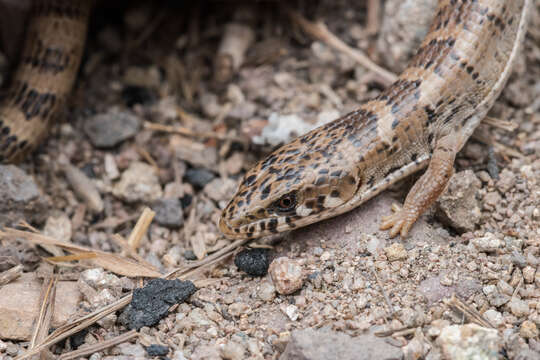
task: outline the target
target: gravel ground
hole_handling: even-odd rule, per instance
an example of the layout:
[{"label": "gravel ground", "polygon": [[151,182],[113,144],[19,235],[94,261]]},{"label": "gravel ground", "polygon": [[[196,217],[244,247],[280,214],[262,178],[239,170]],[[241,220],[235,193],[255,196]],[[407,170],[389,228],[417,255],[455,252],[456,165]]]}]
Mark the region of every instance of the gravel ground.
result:
[{"label": "gravel ground", "polygon": [[[347,215],[257,243],[271,250],[244,253],[236,262],[232,257],[194,278],[199,288],[186,302],[173,306],[157,325],[141,328],[139,338],[87,356],[92,360],[164,357],[172,359],[399,359],[438,359],[477,355],[479,359],[539,359],[540,355],[540,3],[535,3],[530,30],[511,79],[490,114],[497,126],[483,125],[457,157],[456,172],[445,195],[421,218],[406,239],[391,239],[378,228],[381,216],[389,214],[392,203],[402,201],[415,179],[408,179]],[[135,253],[164,274],[208,255],[230,244],[220,234],[216,222],[244,172],[280,142],[352,110],[384,89],[382,81],[345,55],[302,33],[275,3],[246,3],[156,4],[139,1],[125,6],[101,4],[94,12],[82,69],[69,106],[47,140],[23,165],[0,167],[0,225],[14,226],[21,218],[53,238],[117,254],[123,251],[112,235],[118,233],[127,238],[144,207],[151,207],[157,215]],[[309,19],[321,18],[341,40],[366,52],[381,65],[398,72],[414,49],[422,29],[403,30],[395,23],[412,20],[403,16],[409,2],[381,9],[381,22],[368,20],[364,2],[325,1],[297,8]],[[74,310],[79,317],[109,303],[143,283],[138,280],[78,265],[59,269],[62,280],[77,284],[73,290],[80,299]],[[62,254],[22,242],[0,240],[0,273],[20,263],[26,272],[36,274],[45,266],[41,257]],[[54,354],[103,341],[128,331],[121,311],[104,318],[77,336],[52,348]],[[235,18],[236,36],[249,44],[232,60],[241,62],[239,68],[224,66],[217,53]],[[11,359],[24,350],[27,338],[11,338],[0,328],[0,358]],[[0,82],[8,75],[7,58],[0,53]],[[504,120],[516,126],[511,131],[500,128]],[[5,294],[0,287],[0,313]],[[244,263],[252,275],[238,269]],[[261,276],[270,261],[269,275]]]}]

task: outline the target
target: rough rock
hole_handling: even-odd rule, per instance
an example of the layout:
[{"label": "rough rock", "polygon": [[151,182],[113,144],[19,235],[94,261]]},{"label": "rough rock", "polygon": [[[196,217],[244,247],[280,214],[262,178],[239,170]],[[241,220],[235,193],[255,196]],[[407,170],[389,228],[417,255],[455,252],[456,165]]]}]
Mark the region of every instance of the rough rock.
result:
[{"label": "rough rock", "polygon": [[201,168],[193,168],[187,170],[185,176],[185,180],[197,188],[202,188],[209,183],[215,178],[215,174],[207,169]]},{"label": "rough rock", "polygon": [[169,347],[167,346],[156,344],[152,344],[146,348],[146,353],[147,351],[148,356],[165,356],[167,355],[169,351]]},{"label": "rough rock", "polygon": [[269,271],[275,287],[278,293],[285,295],[291,294],[298,290],[302,287],[305,277],[302,268],[295,259],[293,260],[286,257],[281,257],[272,261]]},{"label": "rough rock", "polygon": [[46,210],[49,202],[43,195],[31,176],[27,175],[23,170],[13,165],[0,165],[0,226],[12,226],[23,219],[31,223],[40,223],[44,221],[47,214]]},{"label": "rough rock", "polygon": [[[32,335],[35,320],[38,315],[40,306],[39,300],[42,287],[42,283],[33,274],[25,273],[19,279],[0,287],[0,338],[4,339],[23,340],[29,340]],[[59,281],[57,284],[56,296],[54,306],[54,312],[52,320],[52,326],[56,328],[64,324],[77,310],[81,297],[80,293],[77,286],[77,282],[71,281]]]},{"label": "rough rock", "polygon": [[472,359],[495,360],[500,358],[499,354],[502,344],[502,340],[499,336],[497,330],[485,328],[474,324],[467,324],[465,325],[451,325],[443,328],[440,335],[437,339],[437,343],[441,346],[443,354],[449,359]]},{"label": "rough rock", "polygon": [[256,248],[254,249],[247,249],[242,251],[237,254],[234,260],[235,265],[241,270],[252,276],[264,276],[267,274],[269,265],[269,249]]},{"label": "rough rock", "polygon": [[385,248],[384,250],[389,261],[405,260],[407,257],[407,252],[402,243],[394,243],[393,244]]},{"label": "rough rock", "polygon": [[123,141],[132,137],[139,131],[140,123],[140,119],[129,112],[111,111],[106,113],[96,115],[88,119],[84,123],[84,131],[94,146],[98,148],[110,148],[115,146]]},{"label": "rough rock", "polygon": [[175,304],[184,302],[197,290],[191,281],[170,280],[160,279],[153,279],[146,284],[143,288],[134,289],[132,301],[125,312],[128,323],[129,329],[139,329],[144,326],[152,326],[156,324],[164,317],[168,314],[169,307]]},{"label": "rough rock", "polygon": [[165,227],[172,228],[178,228],[182,226],[184,222],[183,211],[182,205],[180,199],[160,199],[153,204],[152,208],[156,213],[155,219],[157,223]]},{"label": "rough rock", "polygon": [[437,201],[438,207],[437,216],[442,222],[461,232],[474,230],[476,225],[480,220],[481,215],[480,204],[476,195],[481,186],[481,183],[472,170],[467,170],[454,174],[451,178],[446,192],[441,195]]},{"label": "rough rock", "polygon": [[349,360],[395,360],[402,359],[402,350],[398,347],[393,346],[387,343],[384,339],[371,334],[366,334],[356,337],[352,337],[343,333],[322,329],[316,330],[309,328],[294,331],[280,360],[328,360],[332,359]]},{"label": "rough rock", "polygon": [[126,171],[123,172],[120,181],[113,187],[113,194],[118,197],[128,202],[138,202],[136,201],[149,202],[154,201],[162,196],[162,190],[157,176],[154,170],[151,166],[141,162],[133,162]]}]

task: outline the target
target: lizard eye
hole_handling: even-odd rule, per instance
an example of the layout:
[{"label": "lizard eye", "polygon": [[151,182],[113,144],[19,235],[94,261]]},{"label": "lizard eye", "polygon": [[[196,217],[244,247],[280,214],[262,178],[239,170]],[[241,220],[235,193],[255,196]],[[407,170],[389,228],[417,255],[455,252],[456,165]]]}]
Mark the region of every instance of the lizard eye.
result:
[{"label": "lizard eye", "polygon": [[291,211],[294,210],[297,204],[296,194],[294,193],[289,193],[283,196],[274,203],[274,208],[280,213],[286,213]]}]

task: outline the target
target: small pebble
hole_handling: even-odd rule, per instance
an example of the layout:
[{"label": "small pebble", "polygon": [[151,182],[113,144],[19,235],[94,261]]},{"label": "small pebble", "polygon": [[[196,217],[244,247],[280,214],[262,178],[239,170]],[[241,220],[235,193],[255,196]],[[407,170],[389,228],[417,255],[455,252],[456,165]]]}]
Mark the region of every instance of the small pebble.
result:
[{"label": "small pebble", "polygon": [[512,296],[514,290],[512,286],[505,281],[503,280],[499,280],[497,283],[497,287],[501,293],[511,296]]},{"label": "small pebble", "polygon": [[149,356],[165,356],[167,355],[169,351],[169,347],[167,346],[156,344],[152,344],[146,348],[146,351]]},{"label": "small pebble", "polygon": [[529,315],[529,307],[527,302],[517,298],[513,298],[510,302],[509,304],[512,314],[518,317],[525,316]]},{"label": "small pebble", "polygon": [[180,199],[160,199],[153,203],[152,209],[156,212],[155,219],[157,223],[165,227],[172,228],[178,228],[182,226],[184,222],[183,211],[182,205]]},{"label": "small pebble", "polygon": [[83,128],[93,145],[98,148],[111,148],[132,137],[138,133],[140,126],[140,119],[136,116],[128,112],[110,111],[110,112],[96,115],[85,120]]},{"label": "small pebble", "polygon": [[258,297],[262,300],[266,302],[270,302],[270,301],[274,300],[275,296],[276,290],[273,284],[265,281],[260,286],[258,290]]},{"label": "small pebble", "polygon": [[534,322],[527,320],[526,320],[521,324],[520,329],[520,335],[525,338],[530,339],[538,338],[539,334],[539,331],[536,324]]},{"label": "small pebble", "polygon": [[385,248],[384,250],[389,261],[403,260],[407,259],[408,254],[403,245],[404,244],[398,243],[393,243],[393,244]]},{"label": "small pebble", "polygon": [[522,269],[523,277],[526,283],[533,283],[535,278],[536,270],[536,269],[531,266],[527,266]]},{"label": "small pebble", "polygon": [[484,252],[493,252],[502,247],[504,243],[493,234],[488,232],[484,237],[476,238],[472,239],[471,242],[479,251]]},{"label": "small pebble", "polygon": [[207,169],[201,168],[191,168],[186,171],[185,180],[196,188],[201,189],[215,178],[215,174]]},{"label": "small pebble", "polygon": [[235,265],[241,270],[252,276],[264,276],[267,274],[269,265],[269,253],[268,249],[257,248],[253,249],[246,249],[237,254],[234,260]]},{"label": "small pebble", "polygon": [[288,317],[291,321],[295,321],[298,320],[299,316],[299,314],[297,306],[291,304],[284,307],[283,311]]},{"label": "small pebble", "polygon": [[483,291],[487,298],[490,304],[495,307],[498,307],[503,305],[510,301],[511,297],[507,295],[503,294],[501,294],[495,285],[487,285],[483,287]]},{"label": "small pebble", "polygon": [[305,277],[301,266],[297,262],[286,257],[281,257],[272,261],[269,271],[276,289],[279,294],[286,295],[294,293],[301,288]]},{"label": "small pebble", "polygon": [[186,250],[183,255],[186,260],[188,260],[193,261],[198,259],[193,251],[194,250]]},{"label": "small pebble", "polygon": [[236,302],[232,304],[231,304],[228,309],[229,312],[232,316],[239,317],[243,314],[247,314],[250,310],[250,306],[242,302]]},{"label": "small pebble", "polygon": [[503,317],[501,313],[493,309],[489,309],[483,313],[483,315],[493,326],[498,327],[504,323],[504,321]]},{"label": "small pebble", "polygon": [[495,359],[498,357],[486,357],[486,354],[496,354],[500,351],[502,344],[501,338],[499,336],[497,330],[493,329],[484,328],[474,324],[468,324],[464,325],[451,325],[442,329],[440,335],[437,339],[437,344],[442,347],[442,351],[448,359]]},{"label": "small pebble", "polygon": [[505,168],[500,174],[499,179],[496,184],[499,191],[503,194],[507,193],[510,189],[514,187],[516,182],[516,177],[514,172],[510,170]]},{"label": "small pebble", "polygon": [[140,201],[145,202],[153,202],[162,197],[162,189],[153,167],[145,163],[135,161],[132,162],[127,170],[123,172],[120,180],[113,188],[113,194],[117,197],[129,202],[136,202]]},{"label": "small pebble", "polygon": [[245,354],[245,347],[241,344],[235,341],[229,341],[221,347],[220,348],[220,352],[223,359],[232,360],[242,360],[246,358]]}]

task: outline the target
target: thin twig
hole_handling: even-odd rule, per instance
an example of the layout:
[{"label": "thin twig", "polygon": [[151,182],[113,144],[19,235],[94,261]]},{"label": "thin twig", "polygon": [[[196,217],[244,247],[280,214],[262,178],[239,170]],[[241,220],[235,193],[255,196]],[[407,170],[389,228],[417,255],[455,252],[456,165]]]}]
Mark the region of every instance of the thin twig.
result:
[{"label": "thin twig", "polygon": [[490,126],[510,132],[514,131],[518,128],[518,124],[515,123],[510,121],[500,119],[487,116],[481,122]]},{"label": "thin twig", "polygon": [[176,126],[172,126],[154,123],[147,121],[144,124],[144,128],[149,130],[158,131],[183,135],[188,137],[209,138],[214,138],[220,140],[224,140],[243,141],[238,137],[230,136],[226,134],[221,134],[213,132],[196,132],[184,127]]},{"label": "thin twig", "polygon": [[30,344],[30,348],[34,348],[37,344],[39,342],[46,338],[54,311],[54,306],[56,290],[57,280],[57,276],[50,276],[44,283],[42,287],[41,301],[41,305],[37,320],[31,340]]},{"label": "thin twig", "polygon": [[320,22],[314,23],[309,21],[297,12],[286,6],[284,6],[285,12],[288,14],[292,21],[299,25],[305,32],[332,47],[335,49],[344,53],[366,68],[372,71],[381,77],[381,78],[387,85],[397,80],[397,76],[391,72],[383,68],[376,64],[370,59],[364,53],[357,49],[353,49],[332,33],[328,29],[324,23]]},{"label": "thin twig", "polygon": [[443,301],[444,303],[457,312],[461,314],[470,321],[479,325],[480,326],[488,328],[496,328],[487,320],[475,309],[470,306],[459,299],[454,295],[453,295],[451,299]]},{"label": "thin twig", "polygon": [[371,271],[377,282],[381,290],[381,292],[389,309],[390,315],[391,316],[393,317],[395,313],[393,307],[393,306],[389,297],[384,289],[383,285],[378,276],[376,272],[372,267],[371,270]]}]

